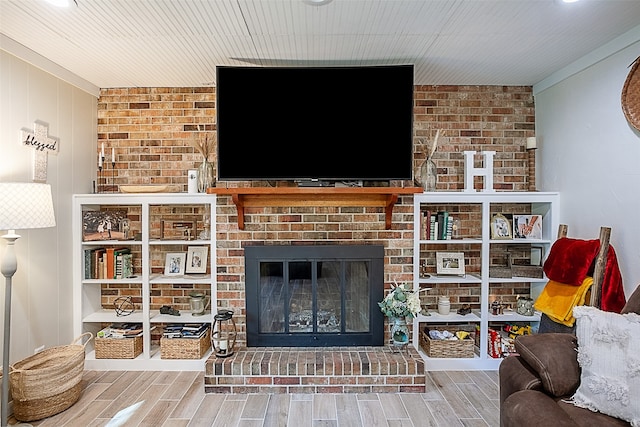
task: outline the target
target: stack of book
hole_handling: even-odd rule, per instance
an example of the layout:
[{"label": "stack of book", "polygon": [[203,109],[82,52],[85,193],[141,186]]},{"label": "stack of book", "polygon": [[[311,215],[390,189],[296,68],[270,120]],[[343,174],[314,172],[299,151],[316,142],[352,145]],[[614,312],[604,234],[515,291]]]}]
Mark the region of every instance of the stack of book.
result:
[{"label": "stack of book", "polygon": [[205,335],[209,327],[207,323],[189,323],[185,324],[169,324],[164,327],[163,338],[191,338],[198,339]]},{"label": "stack of book", "polygon": [[118,339],[123,338],[132,338],[142,336],[143,332],[142,323],[114,323],[109,326],[105,328],[98,332],[97,336],[100,338],[114,338]]}]

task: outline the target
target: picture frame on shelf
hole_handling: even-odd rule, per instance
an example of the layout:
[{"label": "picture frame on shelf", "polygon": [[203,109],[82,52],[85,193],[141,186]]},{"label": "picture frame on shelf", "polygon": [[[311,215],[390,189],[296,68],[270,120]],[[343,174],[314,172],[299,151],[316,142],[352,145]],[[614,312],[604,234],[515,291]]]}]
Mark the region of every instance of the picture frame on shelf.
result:
[{"label": "picture frame on shelf", "polygon": [[165,269],[164,276],[179,276],[185,274],[186,258],[186,252],[175,252],[173,253],[167,253],[165,263]]},{"label": "picture frame on shelf", "polygon": [[437,275],[446,275],[465,276],[465,267],[464,252],[436,252],[436,271]]},{"label": "picture frame on shelf", "polygon": [[504,240],[513,239],[511,223],[507,217],[501,214],[496,214],[491,217],[490,228],[491,235],[491,239],[498,240]]},{"label": "picture frame on shelf", "polygon": [[208,246],[189,246],[187,252],[186,267],[185,272],[189,274],[190,273],[206,273],[207,269],[208,253]]},{"label": "picture frame on shelf", "polygon": [[542,215],[513,215],[513,239],[526,239],[541,240],[543,231],[542,226]]},{"label": "picture frame on shelf", "polygon": [[196,239],[197,227],[197,219],[187,218],[189,219],[173,220],[161,220],[160,235],[161,240],[184,240],[188,241]]},{"label": "picture frame on shelf", "polygon": [[125,240],[129,238],[129,223],[126,210],[88,210],[83,212],[83,241],[116,240]]}]

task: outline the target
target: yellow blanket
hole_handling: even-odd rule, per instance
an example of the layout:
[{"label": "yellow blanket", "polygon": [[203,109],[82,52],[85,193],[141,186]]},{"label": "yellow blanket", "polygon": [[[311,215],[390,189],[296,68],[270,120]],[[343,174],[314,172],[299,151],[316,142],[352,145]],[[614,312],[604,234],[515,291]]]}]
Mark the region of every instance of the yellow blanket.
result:
[{"label": "yellow blanket", "polygon": [[584,305],[588,291],[593,283],[592,277],[586,277],[580,286],[569,285],[551,280],[547,283],[534,305],[535,309],[547,315],[551,320],[569,327],[572,327],[575,321],[572,310],[576,306]]}]

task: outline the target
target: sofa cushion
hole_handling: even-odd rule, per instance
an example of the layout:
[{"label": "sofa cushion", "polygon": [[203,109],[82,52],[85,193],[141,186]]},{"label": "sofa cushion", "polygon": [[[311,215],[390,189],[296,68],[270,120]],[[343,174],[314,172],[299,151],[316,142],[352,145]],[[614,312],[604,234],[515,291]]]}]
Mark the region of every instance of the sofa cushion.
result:
[{"label": "sofa cushion", "polygon": [[537,373],[546,392],[553,396],[558,397],[568,396],[575,392],[580,380],[580,367],[577,362],[576,339],[575,335],[560,333],[548,333],[544,334],[526,335],[517,337],[515,341],[515,348],[520,355]]},{"label": "sofa cushion", "polygon": [[640,427],[640,407],[637,400],[640,395],[640,338],[640,315],[635,313],[621,314],[602,311],[594,307],[574,307],[574,315],[576,319],[576,332],[578,343],[578,362],[582,369],[580,385],[571,400],[576,406],[599,412],[628,421],[634,426]]},{"label": "sofa cushion", "polygon": [[623,314],[635,312],[634,313],[640,314],[640,286],[638,286],[629,298],[620,313]]},{"label": "sofa cushion", "polygon": [[557,401],[557,404],[568,416],[576,425],[583,427],[629,427],[631,424],[626,421],[598,412],[594,412],[587,409],[578,407],[564,400]]},{"label": "sofa cushion", "polygon": [[500,417],[500,427],[538,427],[542,426],[565,427],[578,427],[579,425],[575,423],[557,403],[556,401],[546,394],[535,390],[521,390],[511,395],[501,404]]}]

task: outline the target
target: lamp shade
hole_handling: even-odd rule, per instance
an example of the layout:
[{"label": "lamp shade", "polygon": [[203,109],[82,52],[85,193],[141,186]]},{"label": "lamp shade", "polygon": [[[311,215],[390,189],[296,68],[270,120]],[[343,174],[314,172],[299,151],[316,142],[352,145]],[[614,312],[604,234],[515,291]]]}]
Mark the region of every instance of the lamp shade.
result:
[{"label": "lamp shade", "polygon": [[50,185],[38,183],[0,183],[0,230],[15,230],[52,227],[56,225]]}]

